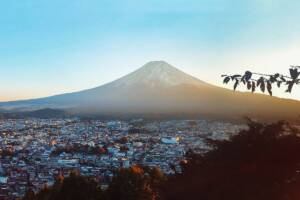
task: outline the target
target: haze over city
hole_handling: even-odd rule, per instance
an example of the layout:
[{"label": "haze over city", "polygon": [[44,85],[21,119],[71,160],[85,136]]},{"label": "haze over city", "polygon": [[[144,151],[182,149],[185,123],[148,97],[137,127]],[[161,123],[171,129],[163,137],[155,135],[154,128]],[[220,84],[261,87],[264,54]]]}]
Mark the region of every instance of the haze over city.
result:
[{"label": "haze over city", "polygon": [[[242,1],[203,0],[199,1],[193,0],[182,1],[176,0],[171,2],[154,0],[150,1],[66,1],[62,0],[46,1],[37,1],[30,0],[20,2],[10,1],[1,3],[0,22],[1,26],[0,39],[0,66],[1,70],[0,89],[0,101],[5,101],[36,98],[77,91],[102,85],[128,74],[148,62],[154,60],[165,60],[179,69],[204,81],[224,87],[220,74],[242,73],[246,70],[256,71],[264,73],[280,72],[286,74],[290,65],[298,65],[300,61],[300,42],[298,36],[300,32],[299,15],[300,2],[294,0],[286,2],[277,0],[272,1],[268,0]],[[287,98],[300,99],[299,87],[296,87],[292,94],[285,94],[284,90],[274,91],[274,95]]]}]

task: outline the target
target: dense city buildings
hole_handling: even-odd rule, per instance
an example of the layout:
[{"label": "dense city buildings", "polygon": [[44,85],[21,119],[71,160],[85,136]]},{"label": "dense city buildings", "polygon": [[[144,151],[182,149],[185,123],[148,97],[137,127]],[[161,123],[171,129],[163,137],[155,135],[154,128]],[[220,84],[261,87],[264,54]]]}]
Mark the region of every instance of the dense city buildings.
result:
[{"label": "dense city buildings", "polygon": [[148,121],[137,119],[125,121],[114,120],[110,121],[98,120],[83,120],[78,118],[68,119],[33,119],[0,119],[0,199],[13,199],[22,197],[29,187],[35,191],[53,184],[56,177],[63,176],[68,176],[70,172],[75,170],[86,176],[94,177],[105,187],[112,178],[114,170],[121,167],[129,167],[133,165],[143,165],[159,167],[167,174],[173,174],[175,169],[180,170],[178,163],[183,160],[186,152],[191,149],[200,153],[208,151],[211,147],[204,141],[208,139],[220,140],[227,139],[244,126],[221,122],[211,122],[204,120],[192,120]]}]

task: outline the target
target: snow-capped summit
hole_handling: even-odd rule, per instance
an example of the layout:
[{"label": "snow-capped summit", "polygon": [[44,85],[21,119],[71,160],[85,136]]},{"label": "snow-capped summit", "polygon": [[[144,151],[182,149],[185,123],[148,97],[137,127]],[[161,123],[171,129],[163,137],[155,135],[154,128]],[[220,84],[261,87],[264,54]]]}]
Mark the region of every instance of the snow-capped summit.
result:
[{"label": "snow-capped summit", "polygon": [[140,68],[132,73],[117,80],[113,82],[114,86],[127,86],[139,84],[146,85],[152,87],[167,87],[179,85],[184,84],[189,84],[196,85],[203,84],[203,82],[181,71],[164,61],[151,61],[144,65]]},{"label": "snow-capped summit", "polygon": [[28,110],[35,110],[47,108],[62,109],[75,113],[84,114],[127,116],[132,114],[133,116],[140,115],[157,114],[168,115],[184,115],[199,116],[205,118],[206,116],[229,119],[229,118],[240,119],[244,116],[268,119],[296,119],[300,110],[300,101],[286,100],[259,94],[252,94],[234,91],[211,85],[200,80],[183,72],[164,61],[151,61],[135,71],[119,79],[104,85],[90,89],[72,93],[64,94],[38,99],[0,103],[0,109],[21,111]]}]

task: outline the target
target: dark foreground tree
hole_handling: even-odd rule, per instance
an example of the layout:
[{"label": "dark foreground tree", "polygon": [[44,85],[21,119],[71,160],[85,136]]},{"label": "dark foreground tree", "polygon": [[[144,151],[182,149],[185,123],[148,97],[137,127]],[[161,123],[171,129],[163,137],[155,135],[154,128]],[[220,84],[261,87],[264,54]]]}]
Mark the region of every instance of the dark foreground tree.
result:
[{"label": "dark foreground tree", "polygon": [[35,195],[34,191],[30,188],[26,191],[24,198],[23,196],[23,200],[34,200],[35,199]]},{"label": "dark foreground tree", "polygon": [[268,200],[300,200],[300,144],[299,131],[285,122],[280,122],[273,124],[266,125],[250,121],[248,130],[241,131],[238,135],[234,136],[230,141],[209,141],[215,147],[214,150],[203,155],[197,155],[192,153],[188,153],[186,162],[182,162],[183,173],[174,175],[168,179],[167,183],[164,187],[164,197],[168,200],[180,200],[184,199],[193,200]]},{"label": "dark foreground tree", "polygon": [[294,86],[300,84],[300,66],[291,66],[289,70],[289,75],[285,75],[278,73],[270,74],[266,74],[256,73],[248,71],[245,72],[244,75],[237,74],[233,75],[222,75],[223,78],[224,76],[223,84],[227,84],[231,81],[235,82],[233,87],[235,91],[240,84],[246,85],[247,89],[253,92],[255,92],[257,88],[259,88],[261,92],[265,93],[266,90],[270,95],[274,94],[272,90],[275,84],[279,89],[282,85],[285,85],[286,89],[286,93],[287,92],[291,93]]},{"label": "dark foreground tree", "polygon": [[99,186],[97,182],[87,177],[84,177],[75,173],[71,173],[69,177],[63,179],[61,178],[56,180],[55,184],[51,187],[46,187],[43,189],[37,194],[33,197],[31,194],[31,199],[27,198],[26,200],[99,200],[103,199],[103,196],[102,191]]},{"label": "dark foreground tree", "polygon": [[30,188],[23,199],[25,200],[104,200],[156,200],[160,199],[160,187],[167,177],[157,168],[143,167],[134,166],[127,169],[122,168],[116,171],[115,175],[107,190],[106,191],[102,191],[99,184],[92,179],[71,172],[70,177],[64,178],[61,177],[56,180],[55,184],[51,187],[46,187],[36,194],[34,194]]},{"label": "dark foreground tree", "polygon": [[160,199],[160,195],[159,188],[162,183],[165,179],[165,177],[159,169],[155,168],[146,168],[148,167],[143,168],[136,166],[126,169],[119,169],[116,173],[106,192],[108,200],[155,200]]}]

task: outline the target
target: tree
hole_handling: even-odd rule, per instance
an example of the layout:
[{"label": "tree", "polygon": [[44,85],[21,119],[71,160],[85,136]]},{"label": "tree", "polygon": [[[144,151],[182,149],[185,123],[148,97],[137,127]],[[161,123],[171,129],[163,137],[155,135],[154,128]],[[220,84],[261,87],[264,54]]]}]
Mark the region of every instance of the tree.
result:
[{"label": "tree", "polygon": [[26,191],[24,198],[23,196],[23,200],[35,200],[36,199],[34,191],[30,188]]},{"label": "tree", "polygon": [[72,173],[71,173],[69,177],[61,179],[57,179],[55,183],[52,187],[48,188],[47,187],[43,189],[37,194],[36,195],[36,200],[99,200],[103,199],[103,193],[99,185],[95,180],[88,177],[84,177],[74,172]]},{"label": "tree", "polygon": [[160,184],[164,181],[164,176],[160,170],[156,168],[152,168],[146,167],[144,168],[136,166],[127,169],[123,168],[116,171],[115,175],[106,192],[108,200],[154,200],[159,199],[159,188]]},{"label": "tree", "polygon": [[258,87],[264,94],[266,90],[272,97],[273,92],[272,91],[272,90],[275,84],[279,89],[283,84],[287,86],[286,92],[287,92],[291,93],[294,86],[300,84],[300,66],[291,66],[289,70],[289,76],[283,75],[279,73],[269,74],[254,73],[249,71],[246,71],[243,76],[239,74],[231,75],[222,75],[223,78],[224,76],[223,84],[227,84],[231,81],[235,82],[234,83],[233,88],[235,91],[240,84],[246,85],[246,88],[254,93]]},{"label": "tree", "polygon": [[[43,188],[35,195],[35,200],[49,200],[52,198],[49,198],[54,196],[53,194],[55,193],[54,189],[49,189],[47,186]],[[56,188],[58,187],[54,187],[52,188]]]},{"label": "tree", "polygon": [[300,150],[300,143],[299,130],[284,121],[272,124],[263,124],[251,121],[249,123],[249,129],[241,131],[238,135],[234,136],[228,141],[208,141],[215,149],[202,155],[189,152],[187,155],[187,160],[181,163],[183,172],[170,177],[163,188],[163,193],[166,200],[178,200],[185,199],[194,200],[198,199],[221,200],[249,200],[253,199],[260,200],[272,199],[273,200],[295,200],[299,199],[300,193],[300,157],[297,155]]}]

